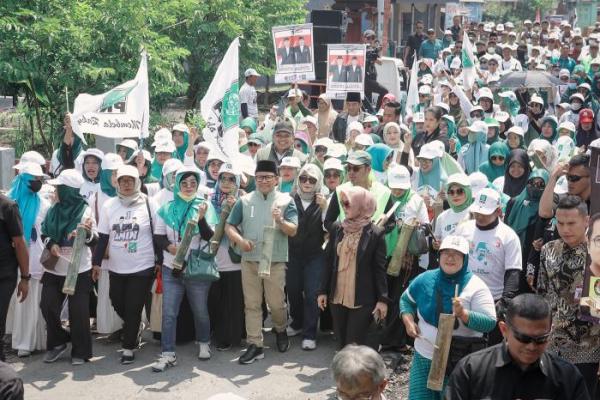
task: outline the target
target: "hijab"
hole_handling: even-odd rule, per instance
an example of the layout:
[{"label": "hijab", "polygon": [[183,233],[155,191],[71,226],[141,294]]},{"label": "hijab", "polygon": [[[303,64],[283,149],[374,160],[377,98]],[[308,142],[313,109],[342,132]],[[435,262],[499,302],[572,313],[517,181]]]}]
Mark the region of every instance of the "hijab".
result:
[{"label": "hijab", "polygon": [[465,172],[469,174],[478,171],[480,166],[488,157],[488,153],[489,145],[486,144],[487,136],[487,132],[469,132],[468,139],[469,143],[466,149],[463,157],[465,168]]},{"label": "hijab", "polygon": [[64,185],[56,185],[56,191],[59,201],[50,207],[42,224],[42,234],[50,238],[57,244],[61,243],[72,231],[76,229],[82,218],[84,212],[87,206],[87,203],[80,193],[80,189]]},{"label": "hijab", "polygon": [[425,186],[429,186],[439,192],[443,187],[447,180],[447,176],[441,167],[440,158],[437,157],[432,160],[432,167],[430,171],[426,173],[419,169],[418,174],[418,183],[417,187],[420,188]]},{"label": "hijab", "polygon": [[[320,169],[320,168],[313,164],[305,164],[300,170],[297,176],[295,184],[296,188],[296,193],[300,198],[301,200],[308,201],[312,201],[316,193],[320,193],[321,191],[323,179],[323,174]],[[317,182],[311,192],[303,192],[301,185],[299,182],[299,177],[302,175],[307,175],[316,179]]]},{"label": "hijab", "polygon": [[[524,244],[528,227],[532,225],[538,218],[539,202],[544,190],[545,189],[539,189],[527,184],[520,194],[515,199],[511,210],[507,218],[506,223],[516,232],[520,239],[522,244]],[[528,182],[536,178],[543,178],[544,184],[548,184],[549,174],[545,169],[539,169],[535,168],[528,177]]]},{"label": "hijab", "polygon": [[548,141],[551,145],[555,141],[558,136],[558,122],[554,116],[547,116],[543,118],[542,123],[542,128],[545,123],[550,123],[552,128],[553,133],[551,137],[549,138],[545,137],[540,131],[540,134],[539,139],[542,139]]},{"label": "hijab", "polygon": [[[503,191],[507,196],[514,197],[520,194],[525,187],[529,178],[528,178],[531,171],[530,162],[527,152],[522,149],[513,149],[510,154],[507,161],[505,163],[506,167]],[[514,161],[522,165],[525,170],[524,174],[519,178],[513,178],[509,172],[510,166]]]},{"label": "hijab", "polygon": [[464,190],[466,198],[464,203],[460,205],[456,205],[452,203],[450,196],[447,196],[449,205],[453,212],[458,213],[462,212],[466,209],[473,203],[473,199],[472,190],[467,176],[465,176],[465,183],[453,182],[446,184],[445,189],[446,193],[451,186],[459,186]]},{"label": "hijab", "polygon": [[141,191],[141,181],[139,177],[126,175],[125,176],[131,177],[135,179],[135,186],[134,191],[131,195],[127,196],[123,195],[119,190],[118,183],[117,186],[116,192],[120,202],[124,207],[132,207],[139,204],[145,202],[146,197]]},{"label": "hijab", "polygon": [[372,160],[371,164],[373,173],[377,179],[380,183],[384,183],[387,179],[387,175],[385,169],[384,170],[385,161],[389,156],[393,154],[393,149],[387,145],[382,143],[378,143],[368,147],[366,151],[371,155]]},{"label": "hijab", "polygon": [[[83,146],[81,138],[77,135],[73,134],[73,138],[72,151],[71,151],[73,159],[74,161],[80,155],[83,150]],[[63,153],[60,149],[57,153],[57,158],[59,162],[61,165],[65,165],[64,162],[65,160],[62,159]],[[61,147],[65,144],[61,142]]]},{"label": "hijab", "polygon": [[333,109],[331,101],[325,93],[324,93],[319,96],[319,99],[323,100],[327,105],[327,109],[324,111],[318,111],[317,117],[318,125],[318,137],[328,137],[331,131],[336,118],[338,113]]},{"label": "hijab", "polygon": [[175,155],[179,160],[183,162],[185,158],[185,154],[187,150],[188,146],[189,138],[189,134],[187,131],[183,131],[183,143],[182,145],[177,147],[176,150]]},{"label": "hijab", "polygon": [[341,225],[345,234],[351,234],[359,232],[367,225],[371,223],[371,219],[376,209],[376,200],[372,193],[362,187],[354,186],[341,191],[346,195],[349,205],[345,210],[345,218]]},{"label": "hijab", "polygon": [[35,178],[34,176],[26,173],[21,173],[13,179],[10,190],[7,195],[17,203],[22,220],[24,237],[27,244],[30,244],[31,235],[40,207],[41,200],[39,194],[30,190],[30,184]]},{"label": "hijab", "polygon": [[462,268],[457,272],[453,274],[448,274],[444,272],[441,266],[433,270],[426,271],[413,280],[408,288],[409,295],[414,299],[419,313],[428,324],[438,327],[439,317],[440,313],[452,314],[452,303],[455,293],[457,284],[459,288],[459,294],[466,287],[473,275],[468,266],[469,255],[464,255]]},{"label": "hijab", "polygon": [[[83,159],[82,171],[82,175],[85,180],[89,182],[95,183],[99,183],[101,180],[102,169],[101,167],[102,159],[98,158],[97,156],[92,154],[87,154]],[[93,157],[97,160],[99,171],[98,169],[98,174],[96,178],[93,180],[89,177],[88,176],[85,170],[85,159],[89,157]]]},{"label": "hijab", "polygon": [[[490,147],[488,153],[488,161],[484,163],[480,166],[479,170],[485,174],[490,182],[492,182],[497,178],[505,175],[507,160],[509,156],[510,152],[509,147],[503,142],[499,141],[493,143]],[[495,165],[492,161],[492,156],[500,156],[504,158],[504,162],[501,166]]]},{"label": "hijab", "polygon": [[[211,203],[216,215],[220,217],[223,203],[225,202],[228,195],[221,191],[219,183],[215,184],[215,190],[211,197]],[[237,196],[241,183],[241,175],[237,173],[234,174],[235,180],[235,188],[232,193],[228,194],[237,198]],[[219,173],[219,181],[221,176],[224,172]],[[233,172],[227,171],[229,173]]]}]

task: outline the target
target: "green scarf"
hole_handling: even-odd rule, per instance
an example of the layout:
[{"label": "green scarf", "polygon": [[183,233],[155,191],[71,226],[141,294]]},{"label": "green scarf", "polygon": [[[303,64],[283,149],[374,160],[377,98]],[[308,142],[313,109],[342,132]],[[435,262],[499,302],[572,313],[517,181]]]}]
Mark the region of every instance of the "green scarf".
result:
[{"label": "green scarf", "polygon": [[[506,223],[516,232],[520,239],[522,245],[524,244],[528,227],[536,220],[538,215],[539,203],[543,190],[531,188],[528,184],[515,199],[511,210],[507,218]],[[549,177],[548,172],[544,169],[534,169],[529,176],[529,181],[535,178],[542,178],[547,185]]]},{"label": "green scarf", "polygon": [[[489,149],[488,154],[488,161],[484,163],[480,166],[479,170],[487,176],[489,182],[493,182],[498,177],[504,176],[506,168],[506,164],[510,151],[507,145],[503,142],[499,141],[492,144]],[[491,160],[492,156],[504,156],[504,164],[500,166],[495,165]]]},{"label": "green scarf", "polygon": [[176,148],[176,150],[175,154],[178,159],[183,162],[185,158],[185,154],[188,148],[189,136],[188,132],[183,131],[183,136],[184,140],[182,145]]},{"label": "green scarf", "polygon": [[75,188],[64,185],[58,185],[56,189],[59,201],[50,208],[42,224],[42,235],[49,237],[58,244],[64,241],[70,233],[77,228],[77,226],[81,221],[83,214],[87,206],[87,201],[80,195],[80,189]]},{"label": "green scarf", "polygon": [[450,201],[448,196],[448,202],[451,208],[455,213],[459,213],[463,211],[467,208],[473,203],[473,199],[472,192],[470,185],[464,185],[460,183],[456,182],[451,183],[446,185],[445,191],[448,192],[449,187],[454,185],[459,186],[464,190],[466,195],[466,199],[464,203],[460,205],[455,205]]},{"label": "green scarf", "polygon": [[[393,253],[399,238],[399,233],[397,225],[392,231],[385,235],[386,249],[386,256],[390,258]],[[399,205],[395,211],[396,216],[400,214],[404,209],[414,193],[411,189],[407,189],[404,194],[400,197],[396,197],[392,194],[390,194],[393,203],[399,202]]]}]

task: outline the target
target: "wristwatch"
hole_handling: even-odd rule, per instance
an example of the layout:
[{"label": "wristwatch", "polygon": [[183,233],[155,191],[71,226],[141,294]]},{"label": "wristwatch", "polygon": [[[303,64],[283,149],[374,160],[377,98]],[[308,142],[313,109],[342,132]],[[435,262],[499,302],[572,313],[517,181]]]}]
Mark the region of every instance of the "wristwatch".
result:
[{"label": "wristwatch", "polygon": [[21,280],[29,281],[30,280],[32,276],[30,272],[28,275],[23,275],[21,276]]}]

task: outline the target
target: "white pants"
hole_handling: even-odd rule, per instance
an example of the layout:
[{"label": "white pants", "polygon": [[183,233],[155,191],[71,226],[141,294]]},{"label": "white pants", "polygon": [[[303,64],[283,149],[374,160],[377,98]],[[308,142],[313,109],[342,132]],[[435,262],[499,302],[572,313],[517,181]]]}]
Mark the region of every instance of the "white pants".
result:
[{"label": "white pants", "polygon": [[14,310],[12,328],[12,349],[30,351],[38,350],[46,350],[46,331],[45,322],[41,313],[40,304],[42,289],[42,285],[40,280],[32,278],[29,282],[29,288],[28,295],[24,302],[20,303],[16,301],[14,306]]},{"label": "white pants", "polygon": [[108,270],[102,269],[100,275],[98,282],[97,316],[96,323],[98,333],[103,334],[110,334],[122,328],[123,322],[114,309],[109,296],[109,291],[110,283]]}]

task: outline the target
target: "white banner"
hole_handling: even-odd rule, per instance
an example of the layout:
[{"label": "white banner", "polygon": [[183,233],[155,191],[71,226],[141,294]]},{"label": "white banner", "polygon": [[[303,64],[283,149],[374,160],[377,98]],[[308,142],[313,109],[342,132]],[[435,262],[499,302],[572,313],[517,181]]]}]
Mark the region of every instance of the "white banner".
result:
[{"label": "white banner", "polygon": [[276,65],[275,83],[291,83],[315,79],[313,36],[313,24],[307,24],[272,27],[272,33]]},{"label": "white banner", "polygon": [[238,143],[239,139],[238,130],[240,116],[239,85],[238,79],[239,59],[239,38],[236,38],[230,45],[221,62],[205,95],[200,104],[201,114],[206,122],[206,127],[203,131],[204,139],[213,145],[213,148],[218,149],[226,156],[232,159],[239,153]]},{"label": "white banner", "polygon": [[138,71],[134,79],[120,85],[105,93],[99,95],[79,94],[75,100],[73,114],[71,118],[73,131],[85,142],[82,134],[86,133],[115,138],[135,137],[144,138],[148,136],[149,111],[149,99],[147,61],[147,54],[144,50],[141,55],[141,60]]},{"label": "white banner", "polygon": [[366,52],[366,46],[363,44],[328,44],[327,57],[327,69],[328,67],[326,92],[329,97],[333,99],[346,99],[346,92],[360,92],[362,97],[364,97],[364,87]]}]

